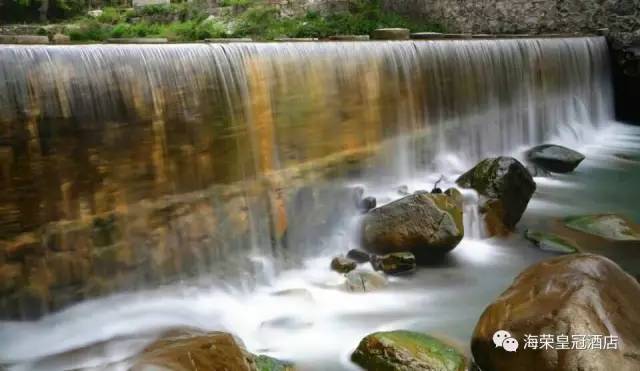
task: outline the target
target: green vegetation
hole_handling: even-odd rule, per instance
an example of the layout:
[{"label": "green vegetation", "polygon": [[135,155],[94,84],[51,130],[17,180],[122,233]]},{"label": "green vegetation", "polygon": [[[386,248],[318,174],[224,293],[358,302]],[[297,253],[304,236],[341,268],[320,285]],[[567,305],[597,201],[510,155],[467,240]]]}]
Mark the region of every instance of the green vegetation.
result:
[{"label": "green vegetation", "polygon": [[[76,42],[102,41],[110,38],[137,37],[165,37],[172,41],[193,41],[208,38],[227,38],[250,37],[256,40],[272,40],[279,37],[301,37],[326,38],[333,35],[368,34],[376,28],[385,27],[402,27],[417,31],[442,31],[438,25],[415,22],[394,13],[382,10],[377,0],[353,0],[349,10],[327,15],[311,12],[302,15],[286,17],[282,16],[277,8],[259,0],[223,0],[220,15],[214,18],[209,16],[205,10],[206,4],[199,1],[148,6],[140,8],[106,7],[102,8],[102,14],[95,18],[86,15],[74,18],[64,31]],[[49,0],[53,1],[81,1],[79,0]],[[22,1],[44,1],[42,0],[18,0]]]}]

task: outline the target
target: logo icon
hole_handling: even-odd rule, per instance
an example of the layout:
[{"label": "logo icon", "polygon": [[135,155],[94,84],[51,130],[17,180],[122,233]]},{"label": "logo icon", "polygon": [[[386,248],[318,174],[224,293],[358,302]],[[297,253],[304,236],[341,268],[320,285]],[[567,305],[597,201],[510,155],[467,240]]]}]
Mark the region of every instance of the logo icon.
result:
[{"label": "logo icon", "polygon": [[501,347],[508,352],[514,352],[518,349],[519,345],[518,341],[514,338],[511,335],[508,331],[500,330],[494,333],[492,339],[496,347],[497,348]]}]

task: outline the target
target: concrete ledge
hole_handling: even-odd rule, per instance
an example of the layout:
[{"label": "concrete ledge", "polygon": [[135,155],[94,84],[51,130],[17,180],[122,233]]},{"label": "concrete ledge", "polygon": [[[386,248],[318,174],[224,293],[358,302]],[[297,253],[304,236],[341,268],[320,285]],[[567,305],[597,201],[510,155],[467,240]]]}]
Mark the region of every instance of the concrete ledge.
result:
[{"label": "concrete ledge", "polygon": [[0,44],[19,44],[24,45],[45,44],[49,44],[49,39],[47,36],[33,35],[0,35]]},{"label": "concrete ledge", "polygon": [[111,38],[106,41],[107,43],[116,44],[159,44],[168,43],[168,39],[164,38]]},{"label": "concrete ledge", "polygon": [[240,43],[240,42],[244,43],[248,42],[252,42],[254,41],[250,38],[208,38],[203,40],[206,43]]},{"label": "concrete ledge", "polygon": [[470,39],[472,38],[472,34],[443,34],[444,38],[447,39]]},{"label": "concrete ledge", "polygon": [[410,30],[403,28],[385,28],[381,29],[377,29],[371,33],[371,38],[375,40],[408,40],[410,37]]},{"label": "concrete ledge", "polygon": [[283,38],[278,38],[274,39],[274,41],[279,42],[304,42],[317,41],[320,39],[316,38],[295,38],[281,37]]},{"label": "concrete ledge", "polygon": [[371,36],[367,35],[335,35],[329,37],[329,40],[334,41],[369,41]]},{"label": "concrete ledge", "polygon": [[411,39],[420,40],[425,40],[442,39],[444,38],[444,34],[435,32],[418,32],[416,33],[411,33],[411,36],[410,34]]}]

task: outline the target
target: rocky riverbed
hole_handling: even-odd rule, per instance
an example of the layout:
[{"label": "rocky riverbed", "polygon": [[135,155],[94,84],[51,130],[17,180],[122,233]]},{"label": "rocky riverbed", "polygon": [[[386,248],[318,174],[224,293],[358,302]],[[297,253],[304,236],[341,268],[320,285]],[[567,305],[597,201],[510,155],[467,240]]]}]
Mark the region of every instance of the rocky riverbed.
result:
[{"label": "rocky riverbed", "polygon": [[[81,368],[103,364],[115,369],[149,370],[161,364],[165,369],[180,370],[215,364],[250,370],[282,370],[357,369],[359,364],[367,369],[412,369],[465,370],[475,361],[485,370],[522,369],[574,370],[576,365],[616,364],[619,370],[636,370],[638,337],[633,299],[640,289],[633,275],[639,274],[638,234],[639,202],[634,196],[634,184],[640,184],[639,129],[616,125],[602,135],[602,140],[586,147],[573,147],[588,156],[573,172],[534,177],[535,191],[516,223],[509,225],[509,233],[484,239],[470,227],[468,203],[499,200],[505,181],[474,198],[465,192],[429,190],[441,175],[426,176],[423,181],[407,182],[406,187],[380,188],[364,186],[362,197],[373,197],[380,206],[358,217],[329,240],[318,257],[273,277],[267,260],[260,265],[268,283],[245,291],[204,288],[193,282],[144,293],[120,295],[81,304],[33,323],[5,323],[0,332],[0,345],[7,351],[2,361],[17,369]],[[456,207],[457,198],[463,196],[466,219],[462,229],[452,216],[453,225],[466,231],[464,240],[452,242],[438,261],[416,264],[412,257],[417,247],[407,244],[408,249],[380,250],[372,243],[370,253],[348,251],[360,245],[346,237],[353,231],[362,231],[362,219],[401,214],[376,211],[399,205],[403,212],[414,213],[426,207],[444,209],[433,199],[445,201]],[[507,352],[492,345],[490,336],[500,327],[523,343],[528,332],[573,336],[581,331],[619,337],[620,350],[603,352]],[[480,175],[494,168],[492,179],[504,179],[513,165],[522,180],[531,179],[524,165],[528,156],[522,150],[512,159],[494,161],[497,166],[486,166]],[[441,187],[452,186],[463,170],[446,175]],[[493,218],[491,208],[478,206],[476,218]],[[401,230],[404,240],[414,232],[423,235],[421,228]],[[572,250],[554,249],[559,241],[576,248]],[[101,331],[85,331],[100,322]],[[346,256],[336,263],[330,261],[338,255]],[[505,312],[504,308],[515,306],[522,309]]]}]

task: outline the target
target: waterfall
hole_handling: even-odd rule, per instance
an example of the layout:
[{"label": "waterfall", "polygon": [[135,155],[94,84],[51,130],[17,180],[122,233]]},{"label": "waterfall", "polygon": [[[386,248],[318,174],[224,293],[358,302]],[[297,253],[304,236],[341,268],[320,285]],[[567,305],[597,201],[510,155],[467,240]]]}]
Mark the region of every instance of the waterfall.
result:
[{"label": "waterfall", "polygon": [[[209,272],[217,262],[224,273],[233,264],[230,255],[280,254],[291,250],[319,251],[320,239],[356,210],[341,210],[354,196],[334,188],[335,181],[373,180],[384,185],[430,172],[436,174],[461,172],[485,156],[510,153],[519,148],[560,136],[579,142],[613,118],[607,47],[603,37],[558,39],[464,40],[386,42],[250,43],[226,44],[41,46],[0,46],[0,234],[10,239],[35,233],[47,249],[58,240],[69,243],[70,229],[84,242],[74,245],[83,254],[78,266],[117,282],[106,291],[131,288],[187,271]],[[104,252],[116,245],[127,251],[112,262]],[[55,247],[46,257],[64,254]],[[78,294],[81,298],[92,296],[86,290]]]}]

